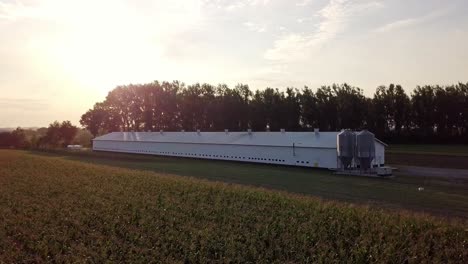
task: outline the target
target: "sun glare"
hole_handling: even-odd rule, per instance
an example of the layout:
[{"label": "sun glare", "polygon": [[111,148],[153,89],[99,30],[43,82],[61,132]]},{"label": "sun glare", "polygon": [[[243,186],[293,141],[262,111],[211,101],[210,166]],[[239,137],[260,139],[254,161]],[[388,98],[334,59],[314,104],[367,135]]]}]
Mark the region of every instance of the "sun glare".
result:
[{"label": "sun glare", "polygon": [[[102,15],[106,6],[97,5],[97,9],[102,11],[82,12],[86,15],[84,20],[79,11],[65,13],[70,16],[64,19],[64,12],[55,14],[55,18],[59,24],[58,28],[63,29],[62,31],[54,32],[53,37],[35,39],[32,44],[33,53],[40,65],[45,66],[43,70],[52,76],[61,75],[60,78],[66,79],[85,88],[100,91],[108,91],[117,85],[140,81],[152,80],[161,69],[162,54],[163,50],[148,31],[145,31],[144,21],[124,11],[124,7],[114,6],[112,12],[107,13],[104,19]],[[43,13],[54,14],[53,10],[47,10]]]},{"label": "sun glare", "polygon": [[139,80],[158,71],[158,48],[154,46],[150,47],[140,40],[121,36],[110,36],[102,37],[102,32],[88,32],[85,34],[78,34],[74,36],[65,38],[63,42],[58,43],[51,52],[57,61],[57,67],[61,67],[65,74],[84,85],[94,87],[98,89],[108,89],[113,85],[130,82],[133,80]]}]

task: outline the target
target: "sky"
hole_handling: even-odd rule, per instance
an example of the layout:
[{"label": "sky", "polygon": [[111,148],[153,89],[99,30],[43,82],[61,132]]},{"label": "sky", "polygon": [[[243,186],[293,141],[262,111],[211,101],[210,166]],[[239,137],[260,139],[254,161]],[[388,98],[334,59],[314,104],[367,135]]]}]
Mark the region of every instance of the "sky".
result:
[{"label": "sky", "polygon": [[363,89],[366,96],[372,96],[377,86],[400,83],[409,94],[417,85],[434,84],[447,85],[468,80],[468,1],[464,0],[153,0],[126,1],[122,0],[0,0],[0,127],[17,127],[46,126],[55,120],[70,120],[78,126],[80,116],[97,102],[102,101],[111,89],[123,84],[179,80],[187,84],[197,83],[228,84],[246,83],[254,90],[269,87],[279,88],[308,86],[314,89],[323,85],[345,82]]}]

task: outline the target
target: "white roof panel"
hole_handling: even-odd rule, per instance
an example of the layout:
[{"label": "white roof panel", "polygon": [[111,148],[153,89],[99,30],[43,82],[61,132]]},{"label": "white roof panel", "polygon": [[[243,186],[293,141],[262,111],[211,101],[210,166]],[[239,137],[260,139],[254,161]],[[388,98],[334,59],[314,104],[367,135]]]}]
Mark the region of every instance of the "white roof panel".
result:
[{"label": "white roof panel", "polygon": [[244,145],[273,146],[286,146],[290,147],[294,145],[298,147],[331,148],[336,149],[336,137],[339,132],[251,132],[222,132],[162,132],[113,132],[93,139],[99,141],[126,141],[149,142],[174,143],[209,144]]}]

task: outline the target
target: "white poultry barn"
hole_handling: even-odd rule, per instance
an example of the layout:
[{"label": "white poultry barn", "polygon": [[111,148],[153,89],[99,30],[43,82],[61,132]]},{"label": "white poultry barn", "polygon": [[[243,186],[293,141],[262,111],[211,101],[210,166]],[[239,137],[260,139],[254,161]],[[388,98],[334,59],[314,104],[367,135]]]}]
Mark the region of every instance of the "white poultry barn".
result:
[{"label": "white poultry barn", "polygon": [[[245,162],[273,164],[334,169],[341,167],[337,155],[337,136],[339,132],[316,132],[253,132],[249,131],[243,132],[162,132],[113,132],[93,139],[93,150],[101,151],[131,153],[192,158],[236,161]],[[375,158],[372,162],[373,167],[385,166],[385,144],[376,138],[375,151]]]}]

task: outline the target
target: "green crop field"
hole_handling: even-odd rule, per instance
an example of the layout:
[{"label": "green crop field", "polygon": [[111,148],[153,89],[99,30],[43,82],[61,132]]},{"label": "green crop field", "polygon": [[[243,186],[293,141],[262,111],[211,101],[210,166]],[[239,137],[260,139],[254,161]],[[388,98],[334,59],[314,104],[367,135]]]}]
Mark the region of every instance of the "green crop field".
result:
[{"label": "green crop field", "polygon": [[[207,181],[194,178],[154,172],[154,168],[139,170],[127,168],[129,163],[145,163],[139,157],[115,158],[112,164],[105,158],[92,164],[81,157],[48,155],[0,149],[0,262],[8,263],[27,262],[180,262],[237,262],[244,263],[255,262],[272,263],[298,262],[417,263],[466,263],[468,259],[468,233],[466,221],[461,219],[450,220],[402,211],[398,212],[338,202],[324,201],[316,198],[239,185]],[[268,166],[258,166],[267,174],[276,169]],[[195,173],[202,173],[204,163],[194,167]],[[287,169],[281,168],[277,172],[288,178]],[[225,169],[212,172],[221,174],[235,167]],[[180,162],[172,168],[189,166]],[[304,172],[291,170],[297,175]],[[321,177],[330,176],[325,171]],[[97,154],[87,154],[88,158]],[[229,163],[220,163],[221,167]]]},{"label": "green crop field", "polygon": [[[187,176],[215,181],[220,181],[253,186],[321,197],[327,199],[350,202],[389,208],[404,209],[433,214],[446,217],[459,217],[468,218],[468,179],[455,179],[448,177],[441,178],[400,175],[393,179],[384,179],[333,175],[332,171],[315,169],[254,164],[233,162],[164,157],[129,154],[85,151],[81,152],[62,151],[51,153],[41,153],[33,152],[34,155],[43,155],[47,157],[55,157],[59,156],[64,159],[79,161],[89,163],[168,174]],[[425,191],[419,192],[418,187],[423,187]]]},{"label": "green crop field", "polygon": [[395,165],[404,165],[430,167],[450,168],[461,169],[468,169],[468,145],[439,145],[429,144],[427,145],[421,144],[419,145],[391,145],[387,148],[386,155],[386,162]]},{"label": "green crop field", "polygon": [[451,156],[468,156],[468,145],[448,145],[426,144],[391,144],[387,150],[387,152],[392,153],[418,154],[444,155]]}]

